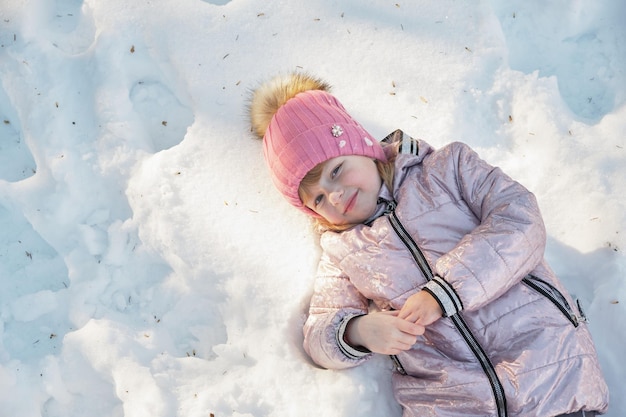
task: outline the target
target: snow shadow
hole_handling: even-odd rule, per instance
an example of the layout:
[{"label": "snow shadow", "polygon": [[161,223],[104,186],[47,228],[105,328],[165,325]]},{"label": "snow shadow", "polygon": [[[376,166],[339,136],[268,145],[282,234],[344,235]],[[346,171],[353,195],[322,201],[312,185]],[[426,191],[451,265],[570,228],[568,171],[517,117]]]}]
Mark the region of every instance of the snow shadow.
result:
[{"label": "snow shadow", "polygon": [[182,104],[170,89],[164,84],[158,81],[137,81],[130,90],[129,97],[134,109],[139,116],[144,130],[152,143],[154,152],[168,149],[180,143],[183,139],[187,129],[194,121],[194,115],[190,108]]},{"label": "snow shadow", "polygon": [[[540,3],[530,2],[491,1],[497,16],[508,47],[510,68],[529,74],[537,70],[541,77],[557,77],[560,94],[573,113],[584,121],[596,122],[624,102],[626,98],[624,94],[626,57],[623,40],[626,34],[622,19],[626,14],[626,4],[615,0],[608,0],[603,2],[581,3],[562,2]],[[559,23],[550,20],[556,15],[563,16]],[[545,11],[546,7],[556,9],[552,11]]]},{"label": "snow shadow", "polygon": [[0,87],[0,179],[10,182],[16,182],[32,176],[36,171],[36,164],[33,157],[23,139],[21,125],[18,115],[4,89]]},{"label": "snow shadow", "polygon": [[47,2],[39,2],[31,9],[31,18],[36,21],[44,38],[61,51],[70,55],[77,55],[88,50],[96,40],[96,28],[90,7],[81,0],[56,0]]},{"label": "snow shadow", "polygon": [[59,347],[65,333],[70,330],[70,325],[63,305],[67,298],[66,290],[69,284],[67,268],[59,255],[33,228],[23,215],[0,204],[0,288],[0,352],[5,349],[12,358],[22,360],[42,357],[56,351]]}]

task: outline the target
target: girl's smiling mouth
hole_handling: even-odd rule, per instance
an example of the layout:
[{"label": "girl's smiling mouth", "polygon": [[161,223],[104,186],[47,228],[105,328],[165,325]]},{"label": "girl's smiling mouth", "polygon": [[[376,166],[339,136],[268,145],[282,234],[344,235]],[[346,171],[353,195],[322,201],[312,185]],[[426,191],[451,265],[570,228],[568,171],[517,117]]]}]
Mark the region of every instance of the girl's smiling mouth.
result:
[{"label": "girl's smiling mouth", "polygon": [[354,206],[355,205],[358,193],[358,191],[356,191],[353,195],[348,201],[344,209],[344,210],[343,214],[347,214],[350,210],[351,211]]}]

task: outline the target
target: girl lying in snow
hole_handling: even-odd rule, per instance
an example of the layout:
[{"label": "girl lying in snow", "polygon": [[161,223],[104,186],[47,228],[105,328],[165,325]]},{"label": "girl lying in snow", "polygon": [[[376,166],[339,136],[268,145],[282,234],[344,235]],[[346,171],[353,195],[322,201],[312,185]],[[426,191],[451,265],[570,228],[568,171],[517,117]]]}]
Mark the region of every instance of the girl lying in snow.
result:
[{"label": "girl lying in snow", "polygon": [[438,150],[397,130],[380,143],[347,113],[322,80],[297,73],[271,80],[254,91],[249,108],[253,130],[263,141],[264,156],[276,187],[292,205],[314,218],[321,233],[322,252],[308,318],[304,327],[304,348],[321,367],[339,369],[359,365],[376,353],[390,355],[396,367],[393,376],[394,393],[406,416],[591,416],[607,411],[608,393],[583,314],[543,259],[546,240],[544,225],[534,195],[497,168],[490,166],[465,144],[455,142]]}]

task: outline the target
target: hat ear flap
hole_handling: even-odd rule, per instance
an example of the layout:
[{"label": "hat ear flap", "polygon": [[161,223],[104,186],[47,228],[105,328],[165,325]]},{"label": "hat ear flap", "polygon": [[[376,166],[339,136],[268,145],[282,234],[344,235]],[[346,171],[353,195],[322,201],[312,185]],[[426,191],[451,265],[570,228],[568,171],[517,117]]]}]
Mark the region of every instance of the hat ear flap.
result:
[{"label": "hat ear flap", "polygon": [[248,110],[252,131],[258,138],[262,139],[273,117],[281,106],[301,92],[312,90],[330,91],[330,85],[320,79],[304,73],[291,73],[286,75],[277,77],[260,85],[257,89],[252,91]]}]

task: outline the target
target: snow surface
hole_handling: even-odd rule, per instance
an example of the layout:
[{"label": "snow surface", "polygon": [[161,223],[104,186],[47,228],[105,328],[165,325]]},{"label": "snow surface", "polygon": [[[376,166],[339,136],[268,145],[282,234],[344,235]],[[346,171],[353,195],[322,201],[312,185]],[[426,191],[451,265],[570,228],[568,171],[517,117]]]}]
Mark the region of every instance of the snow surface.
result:
[{"label": "snow surface", "polygon": [[537,194],[549,233],[548,259],[569,288],[585,305],[612,397],[609,417],[625,416],[626,274],[626,3],[619,0],[382,1],[124,0],[1,0],[0,23],[0,415],[14,417],[223,416],[401,416],[389,386],[390,362],[382,356],[352,371],[328,371],[314,367],[301,349],[301,333],[319,250],[306,218],[286,203],[273,188],[261,155],[261,143],[252,139],[245,117],[249,90],[271,76],[293,70],[306,70],[329,81],[340,100],[372,133],[382,137],[398,127],[437,146],[462,139]]}]

